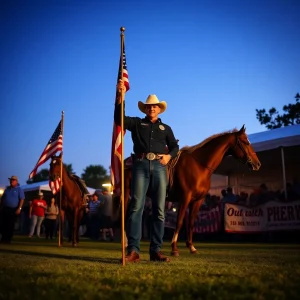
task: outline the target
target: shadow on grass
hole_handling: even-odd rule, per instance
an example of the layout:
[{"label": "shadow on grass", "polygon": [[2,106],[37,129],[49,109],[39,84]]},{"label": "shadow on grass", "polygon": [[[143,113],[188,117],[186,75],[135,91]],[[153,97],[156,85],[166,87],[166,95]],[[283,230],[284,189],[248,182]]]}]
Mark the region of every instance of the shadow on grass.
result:
[{"label": "shadow on grass", "polygon": [[86,256],[76,255],[65,255],[61,254],[43,253],[35,252],[20,250],[4,249],[0,249],[0,253],[2,253],[13,254],[11,253],[25,255],[36,257],[56,258],[60,259],[73,260],[78,260],[90,262],[97,262],[107,264],[120,264],[120,260],[119,259],[111,258],[94,258]]}]

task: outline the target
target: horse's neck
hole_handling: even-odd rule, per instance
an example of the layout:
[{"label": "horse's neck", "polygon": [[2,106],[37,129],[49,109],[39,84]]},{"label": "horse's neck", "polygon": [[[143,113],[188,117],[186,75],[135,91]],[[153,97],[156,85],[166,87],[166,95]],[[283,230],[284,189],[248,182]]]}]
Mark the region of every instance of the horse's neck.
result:
[{"label": "horse's neck", "polygon": [[200,162],[207,167],[214,170],[219,166],[225,154],[234,140],[234,136],[232,135],[225,135],[220,137],[219,137],[206,144],[204,148],[200,148],[195,151],[196,156],[199,158],[199,162]]}]

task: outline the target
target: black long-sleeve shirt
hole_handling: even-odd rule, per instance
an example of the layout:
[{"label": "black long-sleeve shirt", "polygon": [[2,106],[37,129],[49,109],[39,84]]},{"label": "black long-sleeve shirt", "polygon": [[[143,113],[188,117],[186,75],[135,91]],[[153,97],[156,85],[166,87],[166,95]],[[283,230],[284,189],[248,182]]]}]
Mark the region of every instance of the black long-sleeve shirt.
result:
[{"label": "black long-sleeve shirt", "polygon": [[[133,149],[136,154],[152,152],[158,154],[166,154],[166,145],[168,148],[168,154],[170,154],[172,158],[176,156],[179,150],[179,147],[172,130],[171,127],[166,124],[162,123],[161,119],[158,119],[154,124],[146,117],[142,119],[138,117],[132,117],[124,116],[124,129],[131,131],[131,133],[133,144]],[[116,104],[114,114],[114,120],[116,124],[121,125],[121,104]]]}]

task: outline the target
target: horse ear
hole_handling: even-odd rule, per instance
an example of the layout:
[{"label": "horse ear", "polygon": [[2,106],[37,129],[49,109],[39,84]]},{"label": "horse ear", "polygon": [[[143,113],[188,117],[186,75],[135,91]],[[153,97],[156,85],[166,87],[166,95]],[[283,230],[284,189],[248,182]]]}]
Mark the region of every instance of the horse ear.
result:
[{"label": "horse ear", "polygon": [[245,125],[243,125],[239,132],[240,133],[242,134],[243,133],[246,131]]}]

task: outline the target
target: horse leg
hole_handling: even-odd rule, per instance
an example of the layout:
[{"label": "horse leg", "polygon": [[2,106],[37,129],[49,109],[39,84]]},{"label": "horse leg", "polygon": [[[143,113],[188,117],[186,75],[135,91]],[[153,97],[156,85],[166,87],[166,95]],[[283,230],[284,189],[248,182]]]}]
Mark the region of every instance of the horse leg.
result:
[{"label": "horse leg", "polygon": [[188,204],[188,199],[184,200],[183,201],[179,206],[177,218],[176,226],[172,240],[171,246],[172,248],[171,255],[174,256],[179,256],[179,253],[177,245],[178,236],[181,228],[182,227],[184,218]]},{"label": "horse leg", "polygon": [[190,203],[189,217],[188,224],[188,229],[187,236],[186,247],[190,249],[190,253],[193,254],[197,254],[197,251],[192,242],[194,225],[195,220],[200,207],[202,205],[203,201],[199,200],[197,200]]}]

